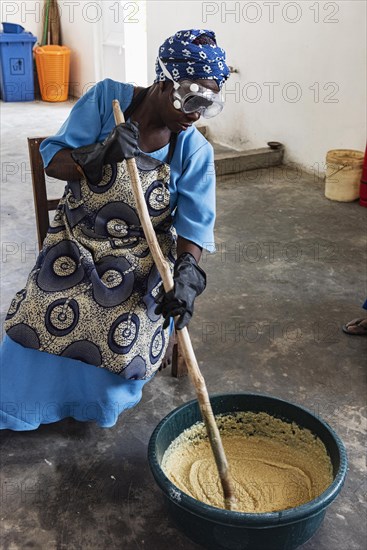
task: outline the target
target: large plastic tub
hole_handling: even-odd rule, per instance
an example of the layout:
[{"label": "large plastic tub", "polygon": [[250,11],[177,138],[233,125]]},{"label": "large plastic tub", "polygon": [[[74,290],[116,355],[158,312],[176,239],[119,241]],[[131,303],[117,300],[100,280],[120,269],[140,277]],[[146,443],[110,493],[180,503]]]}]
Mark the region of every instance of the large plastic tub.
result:
[{"label": "large plastic tub", "polygon": [[35,57],[38,77],[42,101],[57,102],[67,101],[68,97],[70,64],[70,50],[67,46],[48,45],[35,48]]},{"label": "large plastic tub", "polygon": [[33,47],[37,39],[32,33],[24,31],[23,27],[17,24],[3,23],[3,30],[0,34],[0,85],[1,97],[5,102],[28,101],[34,101],[34,96],[33,56],[32,53]]},{"label": "large plastic tub", "polygon": [[303,505],[277,512],[265,513],[246,513],[230,511],[210,506],[189,496],[174,485],[167,477],[161,469],[162,458],[170,443],[185,430],[201,419],[200,409],[196,400],[183,405],[173,411],[161,421],[154,431],[149,441],[148,459],[154,478],[163,492],[174,520],[188,537],[210,550],[294,550],[311,538],[323,521],[327,508],[340,492],[347,472],[347,458],[343,443],[330,426],[309,411],[297,405],[267,395],[238,393],[210,396],[214,414],[242,411],[264,412],[288,422],[294,422],[316,434],[323,442],[329,454],[333,467],[333,482],[320,496]]}]

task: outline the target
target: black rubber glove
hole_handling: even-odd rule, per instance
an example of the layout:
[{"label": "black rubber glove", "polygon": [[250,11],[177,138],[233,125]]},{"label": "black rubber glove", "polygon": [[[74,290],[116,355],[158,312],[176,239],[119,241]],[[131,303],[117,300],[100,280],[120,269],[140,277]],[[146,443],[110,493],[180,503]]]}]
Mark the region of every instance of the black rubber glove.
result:
[{"label": "black rubber glove", "polygon": [[71,155],[73,159],[82,169],[89,182],[93,185],[97,185],[102,180],[103,174],[103,166],[109,164],[123,161],[123,160],[139,156],[138,141],[139,136],[138,125],[135,123],[128,122],[117,125],[102,143],[97,143],[78,148],[72,151]]},{"label": "black rubber glove", "polygon": [[176,323],[176,329],[180,330],[186,326],[190,320],[193,314],[195,298],[203,292],[206,286],[206,274],[198,265],[193,255],[189,253],[183,253],[176,261],[174,267],[174,286],[172,290],[167,293],[165,292],[162,284],[155,299],[158,304],[155,309],[155,314],[161,314],[166,318],[162,328],[167,328],[171,317],[180,316]]}]

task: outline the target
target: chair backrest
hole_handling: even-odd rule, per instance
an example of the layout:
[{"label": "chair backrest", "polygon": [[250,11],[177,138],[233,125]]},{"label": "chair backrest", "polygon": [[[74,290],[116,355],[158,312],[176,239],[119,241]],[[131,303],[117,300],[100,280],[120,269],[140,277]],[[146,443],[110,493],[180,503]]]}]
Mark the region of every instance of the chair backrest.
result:
[{"label": "chair backrest", "polygon": [[60,199],[48,199],[47,194],[46,181],[42,158],[39,149],[41,144],[45,137],[37,137],[35,138],[28,138],[28,143],[30,163],[32,178],[33,193],[36,221],[38,241],[39,250],[40,248],[41,250],[43,241],[47,233],[49,225],[49,211],[55,210]]}]

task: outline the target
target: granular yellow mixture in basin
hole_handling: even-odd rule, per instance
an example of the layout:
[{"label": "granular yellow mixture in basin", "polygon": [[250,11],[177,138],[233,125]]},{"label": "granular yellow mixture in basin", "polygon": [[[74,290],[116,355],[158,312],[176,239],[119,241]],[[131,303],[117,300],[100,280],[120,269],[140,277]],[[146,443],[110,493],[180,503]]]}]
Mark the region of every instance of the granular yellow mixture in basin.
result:
[{"label": "granular yellow mixture in basin", "polygon": [[[273,417],[265,413],[239,412],[230,414],[218,415],[216,419],[229,465],[237,501],[236,510],[249,513],[261,513],[277,511],[301,505],[320,495],[333,482],[332,465],[323,442],[309,430]],[[203,423],[198,422],[178,436],[167,449],[164,455],[161,466],[167,477],[181,490],[196,499],[219,508],[224,508],[222,490],[210,444]]]}]

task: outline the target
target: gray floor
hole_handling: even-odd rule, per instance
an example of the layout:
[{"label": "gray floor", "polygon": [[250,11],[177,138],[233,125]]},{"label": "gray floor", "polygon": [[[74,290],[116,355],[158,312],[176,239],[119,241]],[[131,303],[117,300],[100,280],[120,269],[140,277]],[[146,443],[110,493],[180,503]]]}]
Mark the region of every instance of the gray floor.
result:
[{"label": "gray floor", "polygon": [[[356,203],[338,204],[324,199],[322,183],[305,174],[281,167],[275,169],[244,173],[218,182],[217,254],[203,257],[203,266],[208,274],[208,289],[199,301],[191,331],[195,350],[210,393],[241,391],[266,393],[304,405],[329,422],[346,443],[350,466],[344,490],[328,511],[322,528],[303,548],[307,550],[361,550],[365,548],[366,533],[364,528],[365,464],[363,443],[365,431],[364,411],[365,399],[364,355],[366,339],[344,335],[340,328],[343,323],[362,314],[361,304],[365,297],[365,210]],[[150,473],[146,457],[148,440],[155,426],[171,410],[195,396],[188,379],[176,380],[163,370],[146,388],[143,400],[137,407],[121,416],[115,428],[105,429],[67,419],[27,433],[4,431],[1,437],[1,548],[8,550],[29,548],[67,550],[107,548],[130,550],[199,549],[176,529],[165,509],[161,494]],[[49,134],[58,127],[70,108],[70,104],[51,105],[37,104],[1,104],[3,158],[2,205],[2,317],[15,291],[22,287],[34,262],[36,237],[25,136]]]}]

